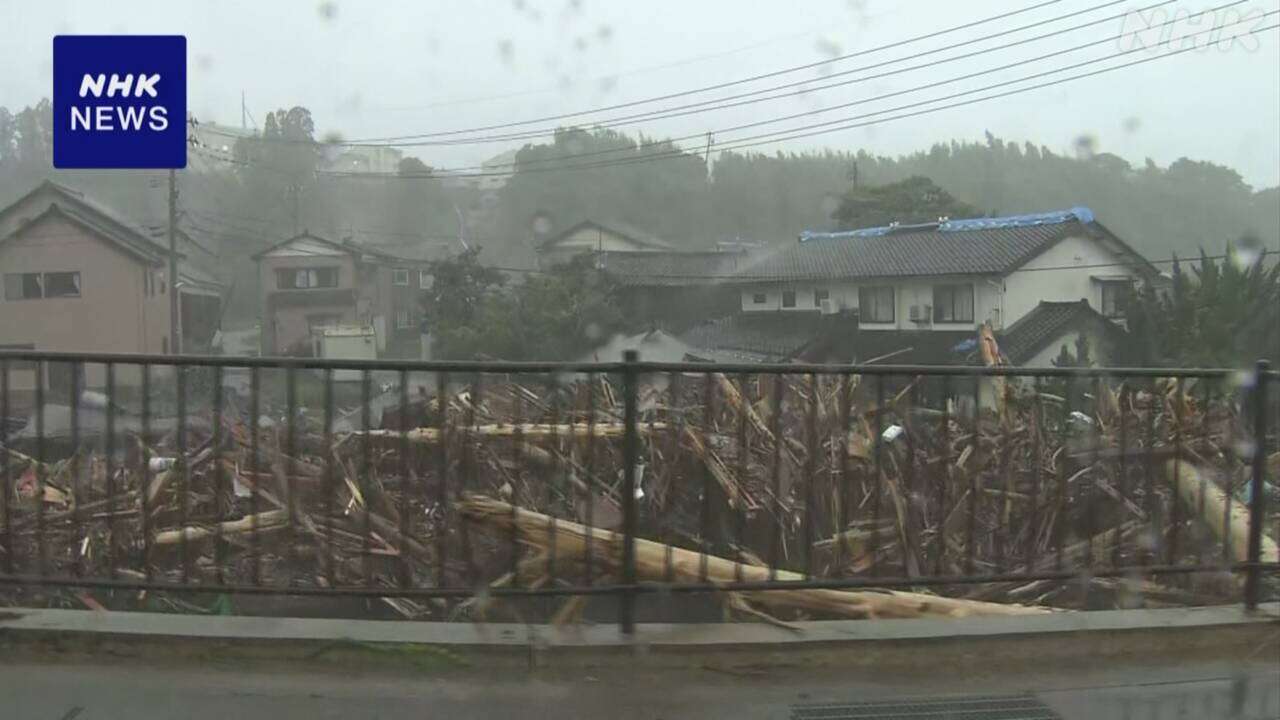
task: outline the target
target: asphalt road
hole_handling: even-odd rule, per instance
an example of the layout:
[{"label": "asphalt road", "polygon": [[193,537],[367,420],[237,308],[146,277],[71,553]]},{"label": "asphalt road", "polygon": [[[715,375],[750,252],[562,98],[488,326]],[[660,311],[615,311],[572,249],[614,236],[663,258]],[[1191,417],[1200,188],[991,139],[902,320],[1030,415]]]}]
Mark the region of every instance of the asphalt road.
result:
[{"label": "asphalt road", "polygon": [[[439,676],[371,674],[352,669],[303,673],[279,669],[199,665],[152,667],[124,659],[115,664],[0,660],[0,718],[51,720],[146,720],[164,718],[239,720],[446,718],[461,720],[475,718],[606,718],[610,720],[698,718],[790,718],[799,706],[898,700],[953,700],[980,694],[1023,695],[1026,702],[1043,704],[1042,714],[990,714],[990,718],[1078,718],[1144,720],[1151,718],[1280,718],[1280,660],[1280,656],[1238,663],[1161,667],[1104,667],[1047,673],[1042,670],[1018,677],[984,675],[980,669],[932,668],[924,657],[919,672],[880,677],[852,677],[837,670],[764,669],[730,674],[712,670],[587,673],[492,673],[474,667],[464,675]],[[926,717],[882,712],[874,717]],[[984,715],[932,716],[978,718]]]}]

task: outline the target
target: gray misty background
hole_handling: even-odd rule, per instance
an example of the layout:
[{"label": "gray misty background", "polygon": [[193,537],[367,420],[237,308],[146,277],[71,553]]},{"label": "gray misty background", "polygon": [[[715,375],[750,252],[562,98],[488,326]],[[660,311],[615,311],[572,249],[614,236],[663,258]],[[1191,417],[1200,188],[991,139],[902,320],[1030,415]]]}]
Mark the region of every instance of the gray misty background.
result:
[{"label": "gray misty background", "polygon": [[[306,106],[315,115],[318,137],[335,132],[349,138],[447,130],[573,110],[701,86],[825,58],[951,26],[1018,7],[1006,0],[907,3],[884,0],[814,0],[806,3],[654,0],[645,3],[580,0],[321,2],[310,0],[206,2],[135,1],[91,2],[5,0],[0,43],[9,70],[0,75],[0,100],[12,108],[49,95],[51,36],[57,33],[184,33],[190,42],[190,109],[201,119],[239,125],[241,92],[256,118],[277,107]],[[858,129],[780,144],[781,149],[839,148],[891,155],[923,149],[936,140],[980,140],[985,132],[1067,153],[1082,134],[1096,139],[1097,148],[1138,164],[1148,156],[1163,166],[1181,156],[1229,165],[1256,189],[1280,183],[1280,45],[1265,37],[1252,51],[1211,49],[1089,80],[877,128]],[[687,135],[791,110],[794,99],[641,125],[649,135]],[[925,75],[915,73],[822,93],[797,103],[814,108],[918,84]],[[471,165],[508,148],[507,144],[432,149],[419,155],[432,166]],[[1034,46],[1047,51],[1125,29],[1118,21]],[[1044,17],[1098,4],[1066,1],[1024,18]],[[990,57],[948,65],[947,74],[988,67]],[[1222,3],[1180,3],[1191,12]],[[1113,11],[1150,5],[1128,2]]]},{"label": "gray misty background", "polygon": [[[950,194],[967,214],[1002,215],[1084,206],[1151,259],[1220,253],[1233,242],[1252,251],[1280,247],[1280,53],[1276,0],[1133,2],[1089,0],[896,3],[883,0],[819,0],[804,3],[539,1],[469,2],[355,2],[335,0],[196,3],[127,0],[120,2],[6,2],[0,22],[0,207],[49,178],[73,187],[159,233],[168,224],[165,172],[52,171],[48,140],[52,37],[60,33],[182,33],[188,37],[191,139],[188,168],[179,173],[178,223],[217,259],[211,270],[227,287],[223,325],[258,322],[260,299],[254,254],[302,231],[379,246],[387,253],[434,262],[471,248],[481,263],[523,273],[536,267],[538,243],[584,220],[619,222],[684,249],[784,246],[804,230],[828,230],[871,222],[837,212],[862,191],[923,176]],[[1004,91],[1139,60],[1113,72],[908,118],[894,108],[925,109],[993,93],[982,89],[1005,81]],[[827,122],[820,134],[736,148],[735,140]],[[715,101],[785,83],[792,88],[719,109]],[[907,213],[892,192],[873,201],[889,220]],[[433,134],[426,142],[382,146],[378,138]],[[629,118],[696,102],[703,105],[668,117]],[[830,131],[870,113],[885,122]],[[606,111],[599,108],[674,94],[676,98]],[[705,91],[706,87],[769,73],[776,77]],[[504,128],[483,128],[549,116],[553,119]],[[1182,35],[1210,31],[1189,45]]]}]

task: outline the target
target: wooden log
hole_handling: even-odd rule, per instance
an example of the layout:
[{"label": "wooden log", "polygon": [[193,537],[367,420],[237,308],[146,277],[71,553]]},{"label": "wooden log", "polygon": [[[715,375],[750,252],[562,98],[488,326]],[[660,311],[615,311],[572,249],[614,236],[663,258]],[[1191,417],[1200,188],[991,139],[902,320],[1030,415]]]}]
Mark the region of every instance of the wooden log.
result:
[{"label": "wooden log", "polygon": [[[1247,505],[1243,502],[1232,500],[1213,482],[1206,478],[1190,463],[1175,459],[1165,462],[1164,473],[1169,483],[1174,486],[1177,496],[1193,513],[1198,514],[1207,527],[1222,541],[1229,544],[1232,558],[1240,563],[1248,560],[1248,542],[1249,514]],[[1275,540],[1263,533],[1262,540],[1262,562],[1280,562],[1280,549]],[[1229,518],[1227,510],[1229,502],[1230,506]]]},{"label": "wooden log", "polygon": [[[743,596],[759,604],[860,618],[962,617],[980,615],[1027,615],[1051,612],[1045,608],[1001,604],[898,591],[857,591],[814,589],[795,589],[742,592]],[[594,560],[606,569],[617,570],[621,561],[623,538],[621,534],[572,522],[523,509],[514,514],[510,504],[487,497],[470,496],[461,503],[460,510],[465,520],[508,533],[514,530],[525,544],[542,550],[548,545],[553,530],[557,562],[584,559],[589,536]],[[740,572],[745,582],[769,581],[772,573],[778,582],[803,580],[803,576],[795,572],[736,562],[729,559],[637,538],[635,542],[636,573],[639,580],[662,581],[668,577],[667,560],[671,563],[670,574],[678,582],[700,581],[704,559],[708,581],[714,583],[732,583]]]},{"label": "wooden log", "polygon": [[684,429],[684,438],[687,446],[704,464],[725,492],[729,506],[736,509],[749,509],[754,510],[759,508],[758,504],[745,494],[738,482],[723,461],[711,450],[705,444],[699,434],[687,425]]},{"label": "wooden log", "polygon": [[220,530],[222,535],[240,534],[283,527],[288,522],[288,512],[284,510],[273,510],[253,515],[248,515],[238,520],[221,522],[215,525],[189,526],[182,528],[158,532],[153,541],[153,545],[172,545],[182,542],[184,535],[188,542],[198,541],[218,535]]}]

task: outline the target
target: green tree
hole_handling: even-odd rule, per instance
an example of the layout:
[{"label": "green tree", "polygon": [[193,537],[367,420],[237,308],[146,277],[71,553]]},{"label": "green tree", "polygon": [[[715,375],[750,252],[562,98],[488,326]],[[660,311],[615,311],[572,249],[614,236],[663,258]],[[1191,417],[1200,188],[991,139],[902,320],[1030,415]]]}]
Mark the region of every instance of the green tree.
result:
[{"label": "green tree", "polygon": [[1233,245],[1228,247],[1225,259],[1216,261],[1202,251],[1198,264],[1188,274],[1179,262],[1173,265],[1172,281],[1168,292],[1162,293],[1147,285],[1131,294],[1125,310],[1138,362],[1151,365],[1226,367],[1246,365],[1260,358],[1280,359],[1280,264],[1268,263],[1265,254],[1246,259]]},{"label": "green tree", "polygon": [[256,137],[238,139],[233,150],[242,182],[243,193],[236,204],[256,215],[269,215],[275,208],[286,207],[292,230],[302,230],[303,200],[316,180],[316,173],[321,157],[321,145],[315,141],[315,126],[310,111],[304,107],[296,106],[289,109],[281,109],[268,113],[264,119],[262,133]]},{"label": "green tree", "polygon": [[903,181],[877,186],[851,188],[842,198],[832,216],[842,229],[852,229],[888,225],[894,222],[909,224],[935,221],[940,217],[972,217],[981,214],[971,206],[958,200],[927,177],[913,176]]},{"label": "green tree", "polygon": [[425,312],[427,325],[434,338],[436,355],[443,358],[470,358],[489,349],[493,338],[506,333],[493,326],[495,321],[501,317],[493,306],[507,280],[502,272],[480,264],[478,259],[481,248],[476,247],[450,258],[431,263],[432,286],[422,293],[421,302]]},{"label": "green tree", "polygon": [[433,265],[434,283],[422,298],[440,357],[454,359],[486,357],[514,360],[570,360],[588,352],[623,327],[622,317],[605,276],[594,268],[587,256],[543,274],[529,274],[521,284],[507,287],[500,272],[478,264],[478,250],[472,250]]}]

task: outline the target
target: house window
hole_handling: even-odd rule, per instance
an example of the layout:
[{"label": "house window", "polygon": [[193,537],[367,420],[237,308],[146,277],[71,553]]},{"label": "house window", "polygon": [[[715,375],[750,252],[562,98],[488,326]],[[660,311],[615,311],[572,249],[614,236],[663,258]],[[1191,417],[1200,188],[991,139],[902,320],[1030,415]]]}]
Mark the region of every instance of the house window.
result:
[{"label": "house window", "polygon": [[412,328],[409,310],[405,309],[398,309],[395,314],[395,327],[402,330]]},{"label": "house window", "polygon": [[825,289],[814,289],[814,307],[821,307],[823,301],[829,299],[829,290]]},{"label": "house window", "polygon": [[1129,291],[1130,282],[1126,280],[1119,281],[1107,281],[1101,282],[1101,313],[1108,318],[1118,318],[1123,317],[1125,299]]},{"label": "house window", "polygon": [[393,284],[399,286],[409,286],[409,270],[405,268],[395,268],[393,271]]},{"label": "house window", "polygon": [[42,278],[41,273],[5,273],[4,278],[4,296],[6,301],[30,299],[38,299],[43,297]]},{"label": "house window", "polygon": [[44,281],[45,298],[62,298],[81,297],[81,277],[79,272],[45,272]]},{"label": "house window", "polygon": [[859,287],[859,318],[861,323],[891,323],[895,321],[894,306],[894,291],[892,286]]},{"label": "house window", "polygon": [[793,290],[787,290],[782,292],[782,308],[794,308],[796,305],[796,292]]},{"label": "house window", "polygon": [[767,297],[766,293],[753,293],[752,300],[753,304],[765,304],[767,301]]},{"label": "house window", "polygon": [[79,272],[48,272],[46,273],[5,273],[4,278],[4,300],[19,300],[49,298],[71,298],[80,297],[80,285],[81,277]]},{"label": "house window", "polygon": [[936,323],[972,323],[974,319],[974,288],[972,284],[951,284],[947,285],[936,285],[933,289],[933,318]]},{"label": "house window", "polygon": [[420,289],[428,289],[431,285],[432,276],[429,270],[420,270],[418,274],[418,283]]},{"label": "house window", "polygon": [[338,287],[338,268],[329,267],[327,268],[311,268],[277,269],[277,288],[282,289],[298,289],[329,288]]}]

